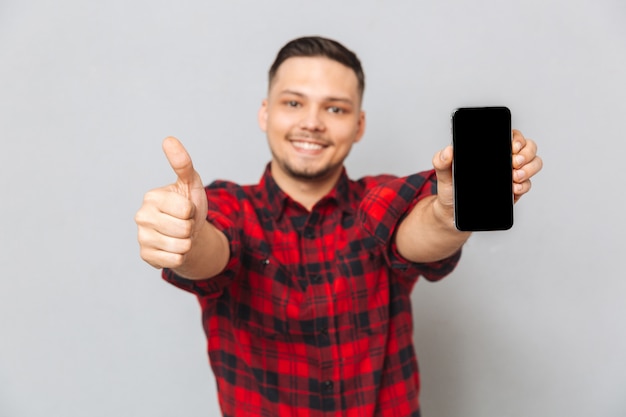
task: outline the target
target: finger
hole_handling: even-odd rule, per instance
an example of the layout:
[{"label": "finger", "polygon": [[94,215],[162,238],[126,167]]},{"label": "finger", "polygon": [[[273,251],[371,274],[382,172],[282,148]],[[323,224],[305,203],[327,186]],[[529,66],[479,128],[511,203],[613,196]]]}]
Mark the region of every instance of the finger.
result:
[{"label": "finger", "polygon": [[538,173],[543,167],[543,159],[537,156],[533,158],[533,160],[523,166],[517,171],[523,171],[525,175],[519,177],[520,180],[525,178],[529,179]]},{"label": "finger", "polygon": [[523,195],[530,191],[532,184],[530,180],[528,180],[521,183],[517,183],[513,185],[514,197],[515,201],[516,201]]},{"label": "finger", "polygon": [[158,244],[157,248],[165,252],[176,254],[184,255],[188,253],[191,249],[192,243],[190,238],[182,239],[174,238],[158,234],[155,239]]},{"label": "finger", "polygon": [[512,131],[512,148],[513,154],[517,154],[518,153],[524,148],[526,144],[526,140],[522,133],[518,130],[514,129]]},{"label": "finger", "polygon": [[448,210],[452,209],[454,203],[452,173],[452,168],[453,150],[452,146],[447,146],[447,147],[436,153],[433,158],[432,162],[435,169],[437,180],[437,200],[442,206]]},{"label": "finger", "polygon": [[192,233],[194,228],[194,219],[184,220],[179,219],[168,215],[163,213],[163,220],[154,228],[157,232],[165,236],[174,238],[185,239],[192,237]]},{"label": "finger", "polygon": [[142,249],[144,249],[148,252],[153,251],[160,251],[184,255],[190,251],[192,243],[190,238],[177,238],[166,236],[153,229],[142,227],[138,228],[138,241]]},{"label": "finger", "polygon": [[194,219],[183,220],[183,219],[176,218],[167,214],[158,212],[147,221],[138,222],[139,225],[155,231],[160,234],[168,237],[184,239],[192,237],[195,223]]},{"label": "finger", "polygon": [[138,221],[138,240],[140,247],[140,255],[142,259],[151,265],[156,268],[175,268],[180,266],[184,261],[185,256],[191,249],[192,243],[191,238],[176,238],[164,235],[153,228],[144,226]]},{"label": "finger", "polygon": [[195,220],[181,220],[159,212],[151,213],[146,210],[141,210],[136,213],[135,220],[138,227],[138,240],[142,246],[153,247],[158,247],[160,240],[160,236],[164,236],[168,238],[187,239],[191,238]]},{"label": "finger", "polygon": [[186,220],[193,218],[195,210],[195,205],[184,196],[178,193],[172,186],[168,186],[148,192],[144,197],[143,207],[147,210],[153,207],[154,211],[149,213],[155,216],[157,212],[167,214],[178,219]]},{"label": "finger", "polygon": [[432,161],[434,167],[436,172],[438,182],[448,184],[452,184],[452,169],[451,171],[452,163],[453,149],[450,145],[435,154]]},{"label": "finger", "polygon": [[517,153],[513,155],[513,164],[515,168],[520,168],[530,161],[532,161],[537,155],[537,144],[533,140],[529,139],[525,139],[525,144],[523,148]]},{"label": "finger", "polygon": [[520,169],[515,169],[513,175],[514,182],[520,183],[532,177],[538,173],[542,169],[543,165],[543,161],[540,157],[536,156],[533,160],[528,163],[524,164]]},{"label": "finger", "polygon": [[155,268],[159,269],[166,268],[176,268],[180,267],[183,263],[186,255],[177,254],[154,249],[146,249],[142,248],[140,251],[140,255],[143,260]]},{"label": "finger", "polygon": [[180,141],[173,137],[168,137],[163,142],[162,147],[167,159],[178,178],[184,185],[191,185],[194,181],[196,177],[195,172],[190,155],[188,153]]}]

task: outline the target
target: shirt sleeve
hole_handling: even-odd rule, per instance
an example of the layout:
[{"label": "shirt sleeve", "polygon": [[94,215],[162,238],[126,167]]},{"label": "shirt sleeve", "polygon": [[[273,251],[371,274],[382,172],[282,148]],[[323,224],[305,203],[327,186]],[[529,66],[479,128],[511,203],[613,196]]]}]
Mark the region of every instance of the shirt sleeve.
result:
[{"label": "shirt sleeve", "polygon": [[221,181],[217,181],[206,187],[208,203],[207,220],[227,237],[229,243],[230,257],[225,269],[215,277],[197,280],[188,279],[180,276],[170,269],[166,268],[161,272],[164,280],[179,288],[201,297],[215,298],[220,296],[225,288],[230,284],[237,275],[240,267],[241,239],[240,233],[241,203],[236,196],[241,196],[240,187],[232,183]]},{"label": "shirt sleeve", "polygon": [[393,238],[399,224],[417,203],[422,199],[437,193],[437,184],[434,170],[421,172],[407,177],[394,179],[374,188],[367,193],[360,206],[358,214],[359,220],[366,232],[374,238],[377,242],[385,247],[386,260],[388,264],[399,278],[406,281],[410,288],[414,284],[418,277],[422,276],[430,281],[437,281],[449,274],[456,267],[461,255],[461,249],[449,257],[440,261],[425,263],[416,263],[408,261],[399,254],[397,247]]}]

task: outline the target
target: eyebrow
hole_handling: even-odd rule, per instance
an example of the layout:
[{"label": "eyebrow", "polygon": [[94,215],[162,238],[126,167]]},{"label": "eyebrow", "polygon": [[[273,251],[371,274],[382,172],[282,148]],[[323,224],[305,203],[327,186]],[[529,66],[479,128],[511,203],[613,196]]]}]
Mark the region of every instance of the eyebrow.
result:
[{"label": "eyebrow", "polygon": [[[328,96],[330,97],[325,97],[324,96],[323,101],[328,102],[340,102],[345,103],[350,105],[354,105],[354,103],[351,99],[342,97],[336,97]],[[292,90],[287,89],[280,92],[279,95],[287,94],[289,95],[293,95],[304,98],[308,97],[304,94],[300,92]]]}]

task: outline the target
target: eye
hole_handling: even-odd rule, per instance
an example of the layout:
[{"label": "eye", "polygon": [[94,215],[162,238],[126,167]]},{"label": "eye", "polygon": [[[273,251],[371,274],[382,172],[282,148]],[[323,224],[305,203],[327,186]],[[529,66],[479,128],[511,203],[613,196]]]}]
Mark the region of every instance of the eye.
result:
[{"label": "eye", "polygon": [[344,109],[341,108],[336,106],[332,106],[327,109],[329,113],[340,114],[345,112]]},{"label": "eye", "polygon": [[289,100],[285,103],[287,107],[299,107],[300,105],[300,103],[298,101],[294,100]]}]

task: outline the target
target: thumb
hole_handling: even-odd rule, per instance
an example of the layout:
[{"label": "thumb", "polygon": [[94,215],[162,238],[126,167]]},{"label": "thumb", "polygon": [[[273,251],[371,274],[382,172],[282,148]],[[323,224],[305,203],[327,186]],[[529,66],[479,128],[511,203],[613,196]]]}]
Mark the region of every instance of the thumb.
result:
[{"label": "thumb", "polygon": [[180,182],[185,185],[193,185],[196,175],[190,156],[180,141],[173,137],[167,137],[162,143],[163,150],[170,165],[176,174]]},{"label": "thumb", "polygon": [[435,169],[438,181],[441,184],[452,184],[452,163],[453,149],[451,145],[447,146],[447,147],[436,153],[432,160],[433,166]]},{"label": "thumb", "polygon": [[206,217],[207,209],[207,196],[201,179],[198,173],[194,169],[191,158],[186,150],[180,141],[173,137],[168,137],[163,142],[163,149],[167,159],[177,176],[177,181],[170,186],[172,191],[184,196],[193,204],[192,214],[196,222],[197,231],[203,223],[200,221]]},{"label": "thumb", "polygon": [[447,146],[447,147],[436,153],[433,158],[432,162],[436,172],[437,180],[437,193],[438,199],[443,206],[448,208],[453,206],[454,196],[453,191],[452,168],[452,164],[453,150],[452,146]]}]

